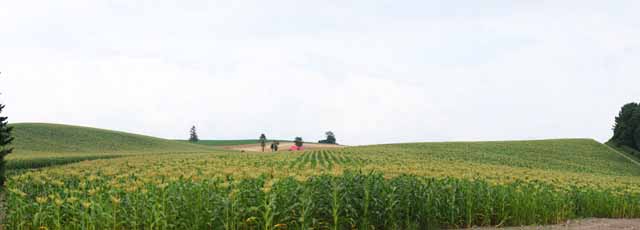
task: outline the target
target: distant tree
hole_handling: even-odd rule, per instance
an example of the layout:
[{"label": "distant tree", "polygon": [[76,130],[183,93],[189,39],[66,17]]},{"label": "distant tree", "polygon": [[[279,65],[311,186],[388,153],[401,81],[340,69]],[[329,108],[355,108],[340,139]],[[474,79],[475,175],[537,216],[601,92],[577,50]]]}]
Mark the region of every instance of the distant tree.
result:
[{"label": "distant tree", "polygon": [[336,144],[336,139],[335,134],[331,131],[329,131],[324,134],[327,136],[326,141],[327,139],[327,143],[332,144]]},{"label": "distant tree", "polygon": [[189,141],[192,142],[198,142],[199,140],[199,139],[197,134],[195,124],[190,130],[190,136]]},{"label": "distant tree", "polygon": [[615,124],[613,130],[614,134],[611,141],[617,145],[622,145],[633,148],[637,150],[640,149],[640,104],[636,103],[628,103],[622,107],[618,115],[615,119]]},{"label": "distant tree", "polygon": [[[8,147],[11,142],[12,142],[13,138],[11,135],[11,132],[13,128],[8,126],[7,117],[0,117],[0,187],[4,186],[6,165],[5,157],[12,152],[13,148]],[[0,114],[5,106],[0,103]]]},{"label": "distant tree", "polygon": [[302,147],[304,142],[303,141],[302,137],[296,137],[294,141],[295,145],[298,147]]},{"label": "distant tree", "polygon": [[260,135],[259,140],[262,148],[262,152],[266,151],[265,150],[266,142],[267,142],[267,138],[265,134],[264,133]]},{"label": "distant tree", "polygon": [[324,140],[320,140],[319,143],[328,144],[336,144],[336,139],[334,133],[331,131],[327,131],[326,133],[325,131],[326,139]]}]

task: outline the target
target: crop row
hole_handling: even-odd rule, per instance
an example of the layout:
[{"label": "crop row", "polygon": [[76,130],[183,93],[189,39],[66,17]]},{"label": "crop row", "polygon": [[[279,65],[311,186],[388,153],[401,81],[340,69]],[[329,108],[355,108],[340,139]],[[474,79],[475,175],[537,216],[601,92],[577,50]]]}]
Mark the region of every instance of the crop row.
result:
[{"label": "crop row", "polygon": [[67,164],[85,161],[101,159],[109,159],[123,157],[119,155],[87,155],[85,156],[74,156],[54,157],[46,158],[44,157],[40,158],[22,159],[20,158],[16,159],[12,159],[7,162],[6,168],[10,170],[20,170],[33,169]]},{"label": "crop row", "polygon": [[311,167],[309,168],[314,168],[318,167],[326,169],[332,169],[335,165],[356,166],[361,166],[366,164],[366,160],[354,157],[349,156],[349,154],[327,150],[317,150],[313,151],[305,152],[290,163],[290,168],[296,168],[301,169]]},{"label": "crop row", "polygon": [[[49,183],[10,184],[7,222],[9,229],[36,229],[44,226],[53,229],[283,229],[422,229],[434,227],[461,227],[499,225],[513,225],[558,223],[568,218],[596,216],[617,217],[640,217],[640,195],[617,196],[613,191],[578,188],[563,190],[542,182],[531,183],[518,181],[507,184],[494,184],[479,180],[469,180],[450,178],[430,178],[405,175],[389,179],[378,173],[368,174],[347,172],[340,176],[322,175],[310,177],[302,182],[292,177],[270,179],[266,176],[236,180],[225,178],[213,178],[195,182],[186,178],[164,183],[143,183],[133,175],[122,177],[95,176],[87,179],[77,178],[60,178]],[[120,186],[126,182],[128,187]]]}]

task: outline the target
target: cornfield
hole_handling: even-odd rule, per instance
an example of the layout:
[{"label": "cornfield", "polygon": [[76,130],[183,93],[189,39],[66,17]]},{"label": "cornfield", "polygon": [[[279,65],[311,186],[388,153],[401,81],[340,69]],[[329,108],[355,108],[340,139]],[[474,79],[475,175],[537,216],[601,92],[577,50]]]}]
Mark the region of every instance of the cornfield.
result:
[{"label": "cornfield", "polygon": [[[599,166],[608,162],[594,158],[583,159],[599,167],[589,168],[567,161],[545,159],[548,164],[509,157],[499,158],[488,153],[483,157],[466,152],[462,154],[436,152],[440,146],[425,148],[416,143],[402,145],[358,147],[342,149],[270,154],[227,152],[130,156],[114,159],[95,160],[31,171],[12,176],[8,182],[6,226],[11,229],[164,229],[427,229],[486,226],[509,226],[558,223],[572,218],[589,217],[640,218],[640,181],[633,170],[603,169]],[[557,170],[562,164],[573,165]]]}]

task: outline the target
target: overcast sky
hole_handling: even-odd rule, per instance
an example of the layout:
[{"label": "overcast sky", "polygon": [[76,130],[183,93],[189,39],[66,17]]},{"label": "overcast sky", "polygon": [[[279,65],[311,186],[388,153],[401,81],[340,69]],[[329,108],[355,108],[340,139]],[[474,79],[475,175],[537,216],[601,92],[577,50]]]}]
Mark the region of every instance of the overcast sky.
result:
[{"label": "overcast sky", "polygon": [[484,1],[334,0],[312,1],[286,0],[235,0],[231,1],[179,0],[172,1],[156,0],[22,0],[1,2],[0,10],[0,102],[7,104],[6,113],[12,122],[51,122],[107,128],[168,138],[187,138],[189,127],[195,123],[202,139],[257,138],[262,131],[269,137],[289,139],[300,135],[308,141],[318,141],[328,129],[335,132],[340,143],[351,144],[463,140],[495,140],[545,138],[593,138],[602,142],[610,138],[613,119],[622,104],[640,99],[640,1],[532,1]]}]

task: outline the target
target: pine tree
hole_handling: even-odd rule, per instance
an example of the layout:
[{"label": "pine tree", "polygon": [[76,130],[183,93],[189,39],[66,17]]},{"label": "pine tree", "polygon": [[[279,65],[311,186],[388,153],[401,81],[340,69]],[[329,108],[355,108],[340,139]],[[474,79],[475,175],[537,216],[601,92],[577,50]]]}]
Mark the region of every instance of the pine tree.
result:
[{"label": "pine tree", "polygon": [[[5,157],[12,152],[13,149],[7,146],[12,142],[13,138],[11,136],[11,132],[13,128],[8,126],[7,117],[0,117],[0,186],[3,186],[6,178],[5,179],[6,164]],[[5,106],[0,104],[0,114]]]},{"label": "pine tree", "polygon": [[196,128],[197,127],[193,126],[192,127],[190,130],[190,136],[189,141],[192,142],[198,142],[199,140],[196,130]]}]

